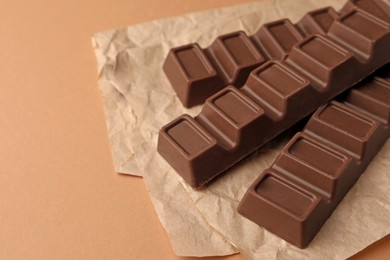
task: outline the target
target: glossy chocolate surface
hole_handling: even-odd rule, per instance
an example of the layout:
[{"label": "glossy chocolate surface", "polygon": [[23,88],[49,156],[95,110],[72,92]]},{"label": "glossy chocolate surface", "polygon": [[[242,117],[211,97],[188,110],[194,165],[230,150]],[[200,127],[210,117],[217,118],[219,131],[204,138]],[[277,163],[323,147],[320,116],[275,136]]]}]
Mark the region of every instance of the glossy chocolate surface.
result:
[{"label": "glossy chocolate surface", "polygon": [[294,45],[306,36],[326,33],[338,15],[333,8],[328,7],[316,10],[308,13],[295,26],[289,19],[283,19],[265,24],[253,35],[249,37],[245,32],[241,31],[231,33],[219,36],[209,47],[202,49],[198,44],[194,43],[178,47],[171,49],[167,56],[163,66],[164,71],[166,75],[182,104],[186,107],[190,107],[204,103],[206,99],[220,90],[230,85],[237,87],[243,86],[252,70],[271,59],[284,60]]},{"label": "glossy chocolate surface", "polygon": [[[301,248],[305,248],[315,236],[322,226],[380,149],[390,135],[390,80],[381,73],[360,83],[337,101],[332,101],[322,107],[315,112],[302,132],[296,134],[284,148],[271,167],[263,172],[247,191],[239,205],[237,212],[285,240]],[[387,65],[387,72],[390,71]]]},{"label": "glossy chocolate surface", "polygon": [[[283,61],[269,60],[251,72],[245,84],[238,89],[233,86],[228,86],[207,99],[200,114],[194,118],[187,115],[181,116],[160,129],[158,144],[158,151],[175,170],[193,187],[202,187],[218,175],[306,116],[337,95],[351,87],[382,66],[390,61],[390,27],[389,23],[361,9],[351,9],[333,21],[330,27],[327,18],[321,28],[330,30],[324,35],[312,35],[296,43]],[[206,70],[189,73],[204,77],[216,74]],[[231,66],[225,71],[234,71],[238,67]],[[270,24],[277,27],[282,23]],[[309,14],[315,17],[316,11]]]}]

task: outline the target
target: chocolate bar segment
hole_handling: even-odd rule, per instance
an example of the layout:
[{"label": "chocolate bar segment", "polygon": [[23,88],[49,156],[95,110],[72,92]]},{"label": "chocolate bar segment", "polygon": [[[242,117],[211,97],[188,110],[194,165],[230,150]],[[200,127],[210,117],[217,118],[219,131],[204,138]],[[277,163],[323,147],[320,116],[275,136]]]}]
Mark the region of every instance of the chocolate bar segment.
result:
[{"label": "chocolate bar segment", "polygon": [[278,120],[282,119],[291,109],[291,105],[296,104],[309,91],[309,81],[305,79],[288,67],[280,63],[271,61],[253,71],[245,85],[239,90],[243,93],[263,107],[269,117]]},{"label": "chocolate bar segment", "polygon": [[281,60],[285,58],[295,43],[303,39],[303,37],[301,34],[288,19],[284,19],[278,21],[272,22],[264,25],[251,37],[255,42],[267,55],[269,57]]},{"label": "chocolate bar segment", "polygon": [[[164,143],[158,142],[158,151],[173,167],[184,178],[203,181],[190,184],[194,187],[201,187],[218,175],[252,152],[257,149],[337,95],[351,87],[382,66],[390,61],[390,53],[387,48],[390,44],[390,25],[366,12],[354,9],[336,19],[327,34],[310,36],[297,43],[284,61],[269,60],[252,72],[244,86],[238,89],[232,86],[220,91],[208,99],[199,115],[194,118],[194,122],[202,126],[208,134],[217,140],[217,148],[211,147],[201,152],[209,154],[216,149],[218,153],[216,159],[207,167],[200,167],[207,164],[200,159],[195,162],[201,164],[191,169],[179,166],[187,164],[187,157],[171,156],[164,151],[177,148],[172,147],[168,148],[164,145],[184,142],[188,142],[185,136]],[[366,145],[363,140],[366,136],[356,136],[350,146],[344,148],[349,151],[351,155],[362,156]],[[349,120],[356,127],[370,127],[369,123],[356,122],[345,113],[344,118]],[[355,42],[365,38],[369,39],[364,44],[365,49],[359,49]],[[351,19],[353,21],[359,21],[360,28],[356,28],[347,21]],[[367,36],[365,26],[373,26],[373,32]],[[160,132],[160,136],[168,136],[164,127]],[[347,138],[340,133],[335,141]],[[337,125],[329,130],[337,132]],[[319,117],[318,122],[326,119]],[[334,110],[335,105],[328,109]]]},{"label": "chocolate bar segment", "polygon": [[[336,195],[334,194],[335,188],[338,184],[338,179],[344,170],[350,167],[351,161],[350,157],[342,154],[333,149],[328,147],[310,136],[303,134],[297,134],[282,152],[283,156],[279,156],[274,164],[276,170],[290,176],[311,187],[325,199],[331,200]],[[290,175],[292,171],[295,175]]]},{"label": "chocolate bar segment", "polygon": [[307,77],[315,88],[320,91],[325,91],[336,84],[348,84],[354,73],[354,68],[358,68],[358,64],[354,55],[350,52],[338,45],[329,38],[319,35],[315,35],[305,39],[305,40],[295,46],[286,60],[286,63],[293,67]]},{"label": "chocolate bar segment", "polygon": [[378,124],[378,121],[362,116],[354,110],[342,104],[334,102],[331,103],[319,110],[317,114],[313,116],[311,121],[307,126],[308,131],[313,135],[322,136],[329,133],[328,141],[331,142],[340,149],[355,158],[359,159],[365,156],[365,153],[370,150],[370,143],[368,143]]},{"label": "chocolate bar segment", "polygon": [[390,77],[384,78],[377,77],[363,83],[363,87],[359,86],[352,89],[344,103],[347,103],[348,105],[356,107],[357,109],[361,108],[365,109],[363,111],[374,117],[378,120],[384,124],[390,124],[390,107],[388,103],[390,99]]},{"label": "chocolate bar segment", "polygon": [[326,34],[330,28],[334,21],[338,17],[338,13],[332,8],[323,8],[321,9],[315,10],[307,13],[296,25],[302,34],[306,36],[316,34]]},{"label": "chocolate bar segment", "polygon": [[194,173],[204,171],[212,162],[216,156],[218,157],[221,153],[220,148],[217,144],[217,140],[211,135],[199,124],[191,117],[187,115],[183,115],[164,127],[163,128],[159,137],[160,150],[159,151],[172,159],[172,167],[176,168],[183,169],[183,173],[182,177],[191,185],[194,186],[198,183],[207,181],[207,179],[203,179],[203,176]]},{"label": "chocolate bar segment", "polygon": [[163,68],[166,75],[182,104],[186,107],[191,107],[203,103],[209,97],[225,87],[231,85],[238,88],[244,85],[251,71],[257,67],[270,59],[277,59],[282,60],[286,58],[292,47],[306,36],[317,33],[322,34],[326,33],[332,23],[338,16],[335,10],[329,7],[317,10],[306,15],[304,19],[297,25],[292,24],[290,20],[284,19],[265,24],[253,35],[249,37],[242,31],[235,32],[219,36],[209,47],[202,49],[196,44],[191,44],[171,49],[168,54],[164,63]]},{"label": "chocolate bar segment", "polygon": [[245,217],[270,231],[290,243],[302,248],[306,248],[322,226],[380,149],[390,135],[390,127],[388,117],[390,102],[390,83],[389,79],[373,77],[359,84],[338,102],[333,101],[318,109],[308,122],[304,130],[296,135],[284,148],[271,167],[263,172],[247,191],[239,205],[238,212]]},{"label": "chocolate bar segment", "polygon": [[265,60],[261,53],[257,49],[246,34],[241,31],[218,37],[210,47],[205,50],[209,55],[210,59],[215,65],[223,81],[224,85],[234,84],[240,86],[245,83],[245,79],[251,70],[252,70]]},{"label": "chocolate bar segment", "polygon": [[381,45],[384,44],[380,40],[388,27],[388,23],[366,12],[359,12],[355,9],[350,12],[334,23],[332,32],[330,37],[344,47],[353,52],[360,58],[364,61],[372,57],[374,50],[383,51],[388,51],[388,45]]},{"label": "chocolate bar segment", "polygon": [[349,0],[342,9],[341,12],[346,12],[351,10],[355,8],[358,8],[364,10],[369,13],[385,21],[390,22],[390,6],[388,2],[389,1],[383,0]]},{"label": "chocolate bar segment", "polygon": [[250,142],[250,140],[244,141],[243,138],[250,138],[257,133],[255,131],[260,122],[264,121],[265,117],[263,109],[250,99],[233,87],[228,87],[218,93],[206,101],[202,113],[195,119],[199,122],[217,138],[221,147],[227,151],[235,150],[241,142]]},{"label": "chocolate bar segment", "polygon": [[[191,106],[196,104],[200,101],[202,96],[205,91],[218,91],[222,83],[214,67],[198,44],[191,44],[173,49],[169,52],[164,64],[164,69],[167,75],[176,75],[169,78],[171,83],[180,100]],[[186,88],[181,87],[186,85]]]}]

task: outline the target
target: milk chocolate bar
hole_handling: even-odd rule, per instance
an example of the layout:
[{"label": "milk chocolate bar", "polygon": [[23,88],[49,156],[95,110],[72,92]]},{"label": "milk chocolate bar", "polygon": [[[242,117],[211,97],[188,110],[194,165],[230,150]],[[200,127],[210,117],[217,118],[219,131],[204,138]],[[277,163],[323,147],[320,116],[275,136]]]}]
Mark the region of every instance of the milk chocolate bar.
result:
[{"label": "milk chocolate bar", "polygon": [[270,168],[264,171],[250,187],[244,196],[238,208],[240,214],[292,244],[304,249],[317,233],[349,190],[354,184],[380,149],[390,135],[390,82],[388,78],[373,77],[359,84],[337,101],[332,101],[317,110],[311,118],[302,132],[296,134],[284,148]]},{"label": "milk chocolate bar", "polygon": [[269,60],[251,72],[245,84],[240,88],[229,86],[208,98],[199,115],[194,118],[187,115],[180,116],[162,128],[159,134],[158,151],[175,170],[193,187],[201,187],[243,158],[257,149],[337,95],[351,87],[382,66],[390,61],[390,24],[361,9],[353,9],[335,19],[326,35],[312,35],[298,42],[283,61]]},{"label": "milk chocolate bar", "polygon": [[240,31],[219,36],[209,47],[202,49],[198,44],[194,43],[178,47],[171,49],[167,56],[163,66],[164,71],[173,88],[176,92],[179,99],[185,107],[190,107],[204,103],[206,99],[225,87],[231,85],[237,87],[243,86],[251,71],[268,60],[273,59],[277,59],[281,60],[285,58],[295,44],[302,40],[306,36],[314,34],[325,34],[334,20],[338,17],[337,11],[330,7],[326,7],[307,13],[296,25],[292,24],[290,20],[284,19],[265,24],[253,36],[247,36],[246,32]]},{"label": "milk chocolate bar", "polygon": [[[334,20],[338,17],[338,13],[331,7],[327,7],[309,12],[294,26],[289,19],[283,19],[263,25],[254,35],[248,37],[244,31],[235,32],[220,36],[208,47],[203,49],[196,43],[189,44],[171,49],[166,58],[163,68],[167,77],[181,102],[186,108],[201,104],[209,97],[221,89],[229,85],[240,87],[244,84],[250,73],[253,69],[270,59],[277,59],[282,60],[287,56],[294,44],[306,37],[315,34],[324,34],[328,31]],[[372,14],[385,21],[390,22],[390,7],[382,0],[349,0],[340,12],[344,13],[355,8],[360,8]]]}]

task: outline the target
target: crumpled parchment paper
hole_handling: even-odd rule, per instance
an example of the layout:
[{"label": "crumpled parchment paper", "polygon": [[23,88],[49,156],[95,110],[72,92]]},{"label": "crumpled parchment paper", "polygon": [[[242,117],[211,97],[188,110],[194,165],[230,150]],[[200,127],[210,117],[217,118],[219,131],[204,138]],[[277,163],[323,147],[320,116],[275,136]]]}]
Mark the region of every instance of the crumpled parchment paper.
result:
[{"label": "crumpled parchment paper", "polygon": [[326,6],[333,6],[337,11],[345,1],[333,0],[265,0],[257,2],[171,18],[98,33],[93,36],[93,45],[98,63],[99,84],[104,103],[108,132],[115,168],[120,173],[143,176],[158,216],[168,234],[175,253],[182,256],[203,256],[226,255],[239,252],[247,259],[300,259],[304,258],[325,259],[341,259],[353,255],[375,241],[390,233],[390,142],[387,142],[382,150],[325,224],[308,248],[304,250],[296,248],[237,214],[236,208],[245,191],[258,175],[273,162],[281,148],[292,135],[294,130],[289,131],[234,167],[203,191],[196,191],[189,187],[157,153],[156,147],[159,128],[183,113],[195,115],[200,111],[200,106],[188,110],[182,107],[162,70],[162,65],[168,51],[172,47],[197,41],[202,47],[207,47],[218,35],[242,29],[251,35],[264,23],[287,17],[296,23],[307,11]]}]

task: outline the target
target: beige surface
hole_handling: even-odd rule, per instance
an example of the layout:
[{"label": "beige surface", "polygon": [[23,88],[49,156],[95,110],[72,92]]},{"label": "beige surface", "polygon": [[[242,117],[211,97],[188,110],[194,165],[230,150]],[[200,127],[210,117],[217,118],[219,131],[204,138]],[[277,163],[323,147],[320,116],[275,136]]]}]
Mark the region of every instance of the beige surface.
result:
[{"label": "beige surface", "polygon": [[[187,0],[180,4],[174,0],[80,1],[0,1],[0,58],[0,108],[0,163],[2,167],[0,173],[0,259],[183,259],[174,256],[165,233],[157,219],[141,179],[134,177],[120,176],[114,172],[108,144],[102,105],[97,86],[96,63],[89,38],[94,32],[178,14],[242,2],[244,0],[203,1]],[[388,239],[373,250],[383,257],[390,244]],[[239,255],[224,259],[240,259]]]}]

